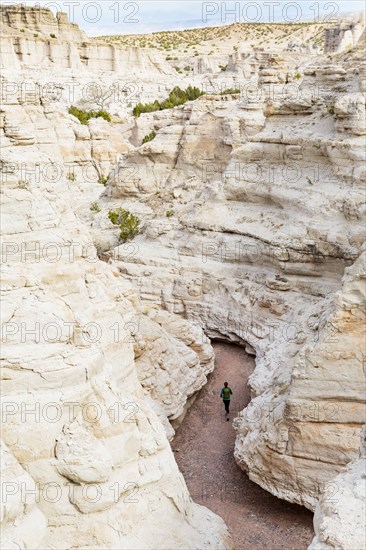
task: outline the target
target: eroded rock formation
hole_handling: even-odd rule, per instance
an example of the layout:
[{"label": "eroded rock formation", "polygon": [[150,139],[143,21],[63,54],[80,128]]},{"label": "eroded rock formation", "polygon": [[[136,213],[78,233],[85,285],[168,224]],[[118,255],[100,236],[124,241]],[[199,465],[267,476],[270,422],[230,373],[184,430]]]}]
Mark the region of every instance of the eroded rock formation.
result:
[{"label": "eroded rock formation", "polygon": [[[139,100],[163,99],[178,82],[168,63],[138,49],[88,41],[81,31],[47,12],[41,27],[29,8],[24,13],[2,10],[6,34],[2,42],[3,81],[1,110],[3,202],[3,370],[4,470],[8,486],[2,517],[6,548],[14,547],[173,548],[200,547],[229,548],[231,544],[221,519],[192,503],[167,441],[213,367],[213,354],[207,336],[240,343],[256,356],[256,369],[251,378],[252,404],[236,418],[236,461],[256,483],[278,496],[314,509],[319,500],[313,549],[344,548],[347,529],[333,537],[334,517],[338,512],[347,525],[344,497],[351,494],[357,514],[361,509],[358,454],[360,429],[365,421],[362,389],[365,352],[362,330],[365,319],[364,264],[364,204],[365,66],[360,49],[330,58],[291,52],[276,54],[259,51],[225,55],[227,70],[215,75],[218,62],[200,62],[185,82],[201,86],[209,93],[179,108],[132,117],[132,106]],[[119,231],[108,220],[108,210],[123,206],[141,218],[141,233],[132,243],[119,244]],[[97,118],[83,125],[67,111],[71,104],[92,108],[109,106],[113,123]],[[132,95],[122,86],[123,102],[113,86],[131,69],[139,74],[139,91]],[[329,505],[326,496],[336,474],[343,501]],[[82,87],[90,83],[102,86],[102,97],[86,98]],[[153,130],[157,137],[142,146],[143,138]],[[234,86],[240,93],[218,93]],[[27,488],[36,488],[40,497],[32,497]],[[51,70],[53,86],[45,91]],[[36,520],[37,530],[28,528]]]},{"label": "eroded rock formation", "polygon": [[[295,97],[291,97],[291,84],[282,83],[285,61],[274,57],[271,70],[258,68],[259,95],[233,96],[208,95],[179,109],[141,116],[131,136],[136,147],[114,169],[101,207],[118,204],[122,200],[145,220],[144,234],[136,239],[132,256],[120,245],[108,255],[133,283],[138,281],[143,298],[199,323],[211,337],[219,337],[248,344],[257,354],[257,368],[250,381],[254,393],[251,408],[235,421],[238,432],[236,459],[252,479],[276,495],[313,508],[328,482],[357,456],[360,429],[365,421],[363,396],[360,392],[365,352],[363,340],[365,297],[362,287],[364,283],[363,230],[365,212],[363,194],[365,178],[363,136],[365,132],[363,77],[358,71],[357,58],[322,67],[302,66],[304,76]],[[141,138],[154,128],[156,139],[140,147]],[[93,228],[96,240],[100,231],[97,218]],[[116,242],[104,235],[104,245]],[[273,84],[269,94],[265,85]]]},{"label": "eroded rock formation", "polygon": [[[117,271],[98,260],[86,227],[76,219],[67,199],[69,188],[63,177],[57,184],[23,182],[15,175],[4,182],[3,205],[5,209],[2,276],[3,302],[2,350],[3,354],[3,439],[12,455],[9,459],[9,477],[6,481],[3,518],[6,524],[4,548],[37,546],[67,548],[72,546],[109,548],[114,547],[171,547],[187,545],[187,536],[204,547],[209,543],[226,548],[229,544],[223,523],[208,511],[193,504],[174,460],[165,432],[139,382],[145,378],[145,369],[135,367],[132,334],[142,326],[140,334],[156,362],[149,364],[150,386],[145,385],[145,392],[156,386],[165,402],[178,393],[183,402],[205,382],[205,372],[211,368],[212,352],[208,344],[195,350],[195,332],[187,327],[182,341],[173,328],[173,334],[160,325],[147,318],[138,306],[136,297]],[[180,350],[180,370],[189,370],[194,381],[168,389],[172,384],[163,376],[171,355],[177,354]],[[21,516],[21,506],[29,504],[24,495],[31,480],[39,495],[30,499],[28,512]],[[181,413],[178,398],[167,414]],[[37,532],[29,528],[30,522],[38,517]],[[170,526],[163,530],[160,521],[163,514]],[[39,160],[41,154],[35,143],[33,151]],[[200,352],[206,362],[201,366],[199,358]],[[27,475],[15,464],[19,461]]]},{"label": "eroded rock formation", "polygon": [[336,548],[363,548],[365,544],[366,487],[366,471],[365,440],[364,435],[360,450],[360,458],[348,464],[345,470],[334,479],[326,492],[321,498],[316,508],[314,521],[315,529],[317,534],[308,550],[332,550]]},{"label": "eroded rock formation", "polygon": [[[109,124],[98,118],[84,127],[59,104],[29,94],[24,102],[20,92],[9,98],[5,93],[1,110],[2,154],[2,339],[2,391],[3,449],[2,548],[71,548],[141,548],[204,547],[231,548],[231,543],[223,521],[208,510],[193,503],[174,459],[167,437],[174,433],[166,418],[182,416],[188,399],[206,382],[206,375],[213,367],[213,351],[201,329],[171,314],[142,306],[136,292],[118,270],[99,260],[88,229],[74,213],[79,207],[98,197],[102,188],[98,180],[130,146]],[[83,177],[86,166],[89,171],[89,184]]]}]

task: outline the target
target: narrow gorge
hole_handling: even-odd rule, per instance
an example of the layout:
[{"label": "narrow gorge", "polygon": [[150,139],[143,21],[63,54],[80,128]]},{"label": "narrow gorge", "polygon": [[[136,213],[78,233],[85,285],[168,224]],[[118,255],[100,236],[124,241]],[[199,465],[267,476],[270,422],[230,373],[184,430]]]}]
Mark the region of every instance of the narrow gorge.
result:
[{"label": "narrow gorge", "polygon": [[[255,24],[243,23],[148,34],[114,35],[91,38],[64,14],[35,6],[1,5],[1,120],[2,334],[2,478],[1,549],[13,549],[258,549],[361,550],[365,547],[366,483],[365,460],[365,257],[365,150],[366,118],[365,13],[350,14],[333,23]],[[226,423],[219,393],[225,378],[233,385],[232,412]]]},{"label": "narrow gorge", "polygon": [[[243,348],[226,343],[214,343],[216,362],[215,369],[199,396],[189,411],[172,444],[176,460],[184,476],[193,499],[198,503],[207,507],[224,519],[232,536],[235,548],[248,548],[259,550],[266,547],[306,549],[311,542],[313,530],[312,525],[312,514],[307,510],[274,497],[244,476],[234,460],[233,452],[235,441],[235,431],[227,419],[219,395],[223,380],[228,379],[233,390],[230,419],[234,418],[250,402],[250,392],[247,382],[248,377],[254,369],[254,360]],[[251,421],[255,421],[255,413]]]}]

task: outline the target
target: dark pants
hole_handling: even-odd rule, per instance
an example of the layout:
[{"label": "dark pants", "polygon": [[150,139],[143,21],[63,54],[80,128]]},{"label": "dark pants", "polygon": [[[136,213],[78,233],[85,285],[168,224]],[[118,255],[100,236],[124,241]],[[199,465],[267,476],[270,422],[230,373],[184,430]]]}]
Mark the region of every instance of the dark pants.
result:
[{"label": "dark pants", "polygon": [[225,408],[226,413],[229,414],[230,400],[223,400],[223,401]]}]

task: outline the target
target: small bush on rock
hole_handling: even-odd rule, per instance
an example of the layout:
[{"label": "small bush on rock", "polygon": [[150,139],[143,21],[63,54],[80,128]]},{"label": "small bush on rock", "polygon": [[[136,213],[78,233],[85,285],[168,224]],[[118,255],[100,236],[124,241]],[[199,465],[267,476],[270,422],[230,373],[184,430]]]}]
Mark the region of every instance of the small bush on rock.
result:
[{"label": "small bush on rock", "polygon": [[143,144],[147,143],[153,140],[156,136],[156,132],[154,131],[153,131],[149,134],[148,134],[143,138],[142,143]]},{"label": "small bush on rock", "polygon": [[105,110],[93,111],[84,111],[80,109],[75,106],[71,106],[68,112],[79,120],[81,124],[86,125],[91,118],[102,118],[107,121],[111,123],[111,117],[109,113]]},{"label": "small bush on rock", "polygon": [[241,92],[241,90],[239,89],[228,88],[230,89],[226,89],[221,92],[221,95],[240,94]]},{"label": "small bush on rock", "polygon": [[103,175],[100,175],[98,178],[98,183],[105,186],[107,185],[108,177]]},{"label": "small bush on rock", "polygon": [[118,226],[120,230],[120,241],[125,242],[134,238],[139,232],[140,224],[140,220],[129,211],[122,208],[117,208],[116,210],[112,210],[108,212],[108,217],[112,224]]},{"label": "small bush on rock", "polygon": [[100,212],[101,210],[101,209],[97,202],[95,202],[91,204],[90,209],[93,212]]}]

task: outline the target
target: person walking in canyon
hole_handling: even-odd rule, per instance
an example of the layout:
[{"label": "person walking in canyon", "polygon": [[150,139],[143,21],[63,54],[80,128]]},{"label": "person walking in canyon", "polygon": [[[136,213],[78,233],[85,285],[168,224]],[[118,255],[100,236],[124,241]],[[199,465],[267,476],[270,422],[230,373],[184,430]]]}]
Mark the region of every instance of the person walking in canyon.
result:
[{"label": "person walking in canyon", "polygon": [[227,416],[227,421],[229,421],[229,415],[230,403],[232,392],[231,388],[228,386],[228,382],[224,382],[224,386],[221,390],[220,396],[223,400],[224,405]]}]

